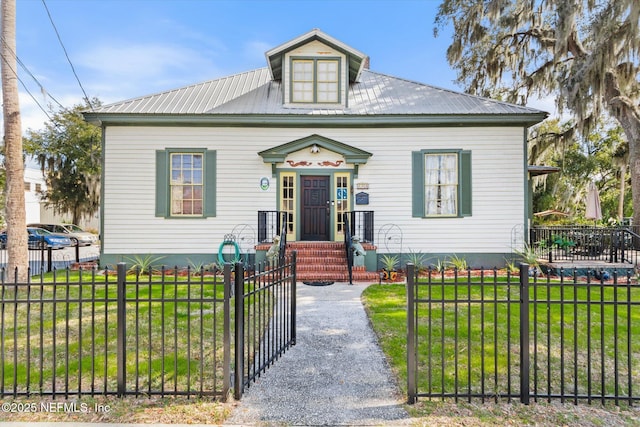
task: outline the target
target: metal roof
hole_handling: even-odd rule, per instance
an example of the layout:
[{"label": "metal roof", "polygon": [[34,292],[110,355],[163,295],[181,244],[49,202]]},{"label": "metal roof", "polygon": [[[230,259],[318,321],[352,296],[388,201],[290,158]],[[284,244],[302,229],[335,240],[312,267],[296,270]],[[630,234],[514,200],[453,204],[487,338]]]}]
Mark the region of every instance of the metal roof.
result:
[{"label": "metal roof", "polygon": [[131,99],[102,106],[93,110],[97,113],[120,114],[202,114],[243,95],[269,82],[271,78],[267,67],[251,71],[184,87],[173,90]]},{"label": "metal roof", "polygon": [[284,105],[281,80],[272,80],[268,67],[254,70],[169,91],[105,105],[84,114],[89,118],[101,118],[108,114],[181,115],[305,115],[364,116],[387,115],[469,116],[476,115],[546,115],[543,111],[457,92],[382,74],[367,70],[362,71],[360,81],[349,85],[346,108],[333,108]]}]

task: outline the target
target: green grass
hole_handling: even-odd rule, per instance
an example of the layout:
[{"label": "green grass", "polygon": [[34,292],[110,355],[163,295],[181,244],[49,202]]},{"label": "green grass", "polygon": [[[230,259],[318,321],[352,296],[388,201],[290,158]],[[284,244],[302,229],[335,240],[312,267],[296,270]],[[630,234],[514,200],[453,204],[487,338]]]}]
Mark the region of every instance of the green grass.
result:
[{"label": "green grass", "polygon": [[[531,385],[540,393],[572,393],[577,386],[578,393],[587,393],[590,382],[590,393],[612,395],[617,387],[621,396],[628,392],[629,375],[636,391],[640,385],[640,305],[640,288],[621,286],[582,285],[575,287],[553,283],[548,286],[538,286],[530,289],[530,298],[544,301],[531,308],[530,319]],[[417,303],[419,320],[416,326],[418,334],[418,391],[437,394],[452,393],[457,389],[459,393],[514,394],[519,393],[519,292],[517,284],[509,289],[504,285],[504,277],[481,286],[476,278],[466,285],[466,278],[457,284],[447,278],[445,285],[420,286],[418,297],[429,301]],[[405,285],[371,285],[363,292],[363,301],[375,331],[403,392],[407,392],[406,348],[407,330]],[[430,403],[423,400],[416,406],[411,406],[418,416],[438,411],[452,402]],[[628,300],[633,303],[615,306],[612,302]],[[472,407],[481,399],[473,399],[468,405]],[[482,411],[476,408],[472,412],[477,416]],[[558,304],[560,297],[569,303]],[[590,300],[590,304],[573,302]],[[618,332],[614,339],[614,326]]]},{"label": "green grass", "polygon": [[[16,382],[18,392],[33,392],[69,389],[85,393],[115,390],[117,345],[116,317],[117,313],[115,275],[92,277],[91,272],[67,272],[35,279],[31,286],[15,288],[8,286],[1,291],[0,329],[2,336],[2,367],[0,384],[5,392],[12,392]],[[158,277],[129,277],[126,289],[127,369],[127,389],[180,391],[219,390],[222,378],[223,318],[222,304],[212,299],[223,299],[222,277],[192,277],[190,283],[184,276],[166,277],[164,285]]]}]

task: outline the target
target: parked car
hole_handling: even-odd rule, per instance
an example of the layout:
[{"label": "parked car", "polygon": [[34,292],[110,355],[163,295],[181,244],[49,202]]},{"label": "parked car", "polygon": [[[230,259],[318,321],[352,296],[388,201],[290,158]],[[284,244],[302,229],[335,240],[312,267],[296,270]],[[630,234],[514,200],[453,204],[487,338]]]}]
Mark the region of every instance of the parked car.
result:
[{"label": "parked car", "polygon": [[72,224],[28,224],[29,227],[36,227],[44,229],[54,233],[67,235],[71,240],[73,246],[79,245],[82,246],[88,246],[98,242],[98,236],[84,230],[79,226]]},{"label": "parked car", "polygon": [[[38,249],[47,247],[51,247],[53,249],[61,249],[72,245],[71,239],[65,235],[52,233],[42,228],[29,227],[27,228],[28,238],[28,245],[30,249]],[[0,248],[6,248],[7,240],[7,235],[5,230],[0,235]]]}]

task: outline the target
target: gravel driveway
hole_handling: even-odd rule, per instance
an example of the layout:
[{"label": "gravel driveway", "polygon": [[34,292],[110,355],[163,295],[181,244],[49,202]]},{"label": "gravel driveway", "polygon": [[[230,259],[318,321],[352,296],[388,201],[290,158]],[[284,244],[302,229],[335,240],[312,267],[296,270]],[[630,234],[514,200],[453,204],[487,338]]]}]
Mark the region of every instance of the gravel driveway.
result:
[{"label": "gravel driveway", "polygon": [[388,425],[409,424],[409,418],[402,405],[404,399],[399,392],[367,319],[360,297],[366,285],[335,284],[328,286],[309,286],[298,283],[298,296],[297,343],[248,389],[227,421],[228,425]]}]

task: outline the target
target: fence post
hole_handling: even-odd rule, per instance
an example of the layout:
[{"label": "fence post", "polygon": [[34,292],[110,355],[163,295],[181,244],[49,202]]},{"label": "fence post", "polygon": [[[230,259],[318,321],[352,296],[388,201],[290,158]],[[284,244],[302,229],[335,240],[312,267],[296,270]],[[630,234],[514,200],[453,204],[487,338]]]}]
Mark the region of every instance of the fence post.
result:
[{"label": "fence post", "polygon": [[291,308],[291,316],[290,320],[291,328],[291,341],[292,345],[296,344],[297,335],[296,331],[297,303],[297,287],[296,283],[297,279],[296,274],[297,251],[293,250],[291,258],[292,277]]},{"label": "fence post", "polygon": [[126,269],[126,263],[122,262],[117,264],[117,395],[122,398],[126,393]]},{"label": "fence post", "polygon": [[234,291],[233,287],[234,285],[231,281],[231,268],[230,264],[225,264],[223,268],[224,297],[223,310],[223,395],[223,401],[226,401],[231,387],[231,313],[230,301]]},{"label": "fence post", "polygon": [[519,266],[520,270],[520,402],[528,406],[530,402],[530,365],[529,342],[529,265],[521,262]]},{"label": "fence post", "polygon": [[[49,272],[53,271],[53,266],[52,251],[52,247],[47,247],[46,251],[47,253],[47,272]],[[44,250],[43,248],[42,254],[44,255]]]},{"label": "fence post", "polygon": [[415,300],[415,266],[409,262],[406,266],[407,290],[406,288],[407,296],[407,385],[408,403],[413,405],[416,401],[417,387],[416,383],[417,369],[415,333],[415,325],[416,323],[414,318],[415,314],[414,308]]},{"label": "fence post", "polygon": [[[244,279],[244,275],[242,263],[235,263],[235,270],[234,292],[235,296],[235,326],[234,330],[235,336],[235,348],[234,363],[235,367],[234,380],[234,399],[240,400],[243,393],[244,359]],[[229,266],[228,263],[225,267]]]}]

